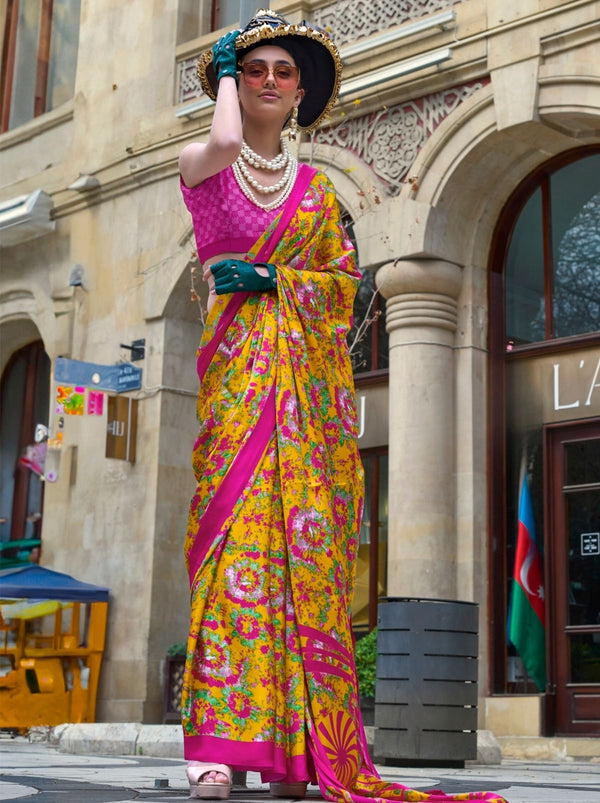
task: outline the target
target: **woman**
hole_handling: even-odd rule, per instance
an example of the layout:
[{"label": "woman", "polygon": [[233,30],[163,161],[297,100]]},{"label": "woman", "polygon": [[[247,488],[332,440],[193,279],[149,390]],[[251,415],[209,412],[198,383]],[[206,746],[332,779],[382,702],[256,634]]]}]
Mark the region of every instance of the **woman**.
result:
[{"label": "woman", "polygon": [[362,511],[363,473],[357,447],[353,379],[346,341],[358,279],[353,249],[342,227],[334,191],[324,174],[294,161],[280,137],[284,125],[314,128],[335,102],[342,72],[337,49],[324,33],[305,24],[293,26],[271,12],[259,12],[243,32],[231,32],[200,58],[199,73],[204,89],[217,102],[208,143],[187,145],[179,157],[183,196],[194,220],[199,255],[210,290],[210,310],[198,355],[200,432],[192,456],[198,486],[191,505],[185,549],[191,588],[191,619],[182,707],[185,749],[192,797],[227,798],[233,769],[260,771],[275,796],[304,796],[307,782],[318,780],[322,793],[331,800],[359,800],[382,796],[403,800],[449,800],[381,782],[369,759],[359,710],[350,615],[358,531]]}]

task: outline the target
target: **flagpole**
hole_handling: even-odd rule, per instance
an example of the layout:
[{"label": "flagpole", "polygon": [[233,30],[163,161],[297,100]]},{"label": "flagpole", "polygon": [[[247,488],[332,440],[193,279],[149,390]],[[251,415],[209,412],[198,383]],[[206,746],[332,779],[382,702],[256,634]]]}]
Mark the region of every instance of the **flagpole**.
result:
[{"label": "flagpole", "polygon": [[521,490],[523,486],[523,482],[526,477],[527,471],[527,443],[525,442],[522,447],[521,454],[518,482],[517,491],[517,498],[519,504],[520,502]]},{"label": "flagpole", "polygon": [[[517,582],[514,576],[514,567],[518,542],[518,522],[520,514],[521,498],[523,486],[523,482],[526,481],[527,473],[527,442],[526,435],[521,450],[521,455],[519,467],[518,482],[516,491],[517,507],[517,537],[515,543],[515,557],[513,560],[513,583]],[[523,684],[523,692],[526,692],[529,680],[529,675],[521,657],[520,652],[515,645],[517,656],[524,671]],[[507,630],[510,639],[510,632],[512,612],[512,603],[513,591],[509,602]]]}]

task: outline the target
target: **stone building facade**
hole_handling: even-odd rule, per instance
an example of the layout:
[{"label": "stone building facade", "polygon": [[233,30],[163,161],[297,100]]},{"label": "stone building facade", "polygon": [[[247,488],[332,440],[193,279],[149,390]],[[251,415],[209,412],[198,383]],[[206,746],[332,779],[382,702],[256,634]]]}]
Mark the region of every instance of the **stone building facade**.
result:
[{"label": "stone building facade", "polygon": [[[299,143],[299,158],[323,168],[333,181],[358,250],[367,318],[376,318],[357,347],[356,376],[368,502],[361,540],[356,621],[363,629],[375,624],[377,595],[468,600],[480,604],[479,724],[501,735],[598,733],[600,612],[589,591],[600,576],[597,551],[600,432],[600,294],[598,232],[600,177],[600,3],[593,0],[337,0],[279,0],[270,5],[292,20],[309,19],[328,29],[341,47],[345,73],[339,102],[325,125]],[[43,34],[19,14],[19,3],[4,0],[0,224],[0,328],[3,393],[2,447],[13,462],[3,472],[1,541],[42,534],[42,564],[111,588],[110,626],[97,711],[100,720],[160,722],[162,714],[162,667],[167,646],[186,637],[188,595],[181,545],[192,484],[190,452],[195,432],[195,351],[202,327],[203,290],[197,285],[191,224],[178,192],[177,156],[187,142],[207,136],[213,107],[194,80],[197,55],[216,40],[227,5],[202,0],[56,1],[48,26],[64,27],[63,10],[70,12],[59,65],[43,60]],[[515,547],[518,463],[524,447],[545,568],[547,687],[535,689],[506,640],[506,620]],[[141,388],[123,395],[138,400],[135,462],[106,456],[107,414],[66,415],[56,404],[55,359],[60,356],[106,366],[130,359],[132,342],[145,339]],[[38,420],[62,432],[57,480],[40,485],[35,477],[12,471]],[[40,42],[35,70],[19,45],[19,24]],[[31,102],[13,79],[33,70]],[[564,299],[582,299],[575,313]],[[42,78],[52,90],[39,99]]]}]

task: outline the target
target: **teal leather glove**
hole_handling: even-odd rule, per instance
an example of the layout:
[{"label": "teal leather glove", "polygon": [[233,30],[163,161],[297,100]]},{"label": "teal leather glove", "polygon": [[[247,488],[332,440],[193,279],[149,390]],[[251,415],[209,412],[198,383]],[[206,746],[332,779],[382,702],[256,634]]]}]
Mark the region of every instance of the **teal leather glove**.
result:
[{"label": "teal leather glove", "polygon": [[235,42],[240,32],[237,29],[226,34],[218,40],[212,49],[214,70],[218,82],[223,76],[232,76],[238,83],[237,56]]},{"label": "teal leather glove", "polygon": [[[275,266],[268,263],[249,263],[243,260],[235,259],[225,259],[212,265],[210,269],[213,274],[216,294],[221,294],[237,292],[246,292],[272,290],[276,287],[277,280]],[[258,266],[267,268],[269,275],[265,277],[260,275],[254,268]]]}]

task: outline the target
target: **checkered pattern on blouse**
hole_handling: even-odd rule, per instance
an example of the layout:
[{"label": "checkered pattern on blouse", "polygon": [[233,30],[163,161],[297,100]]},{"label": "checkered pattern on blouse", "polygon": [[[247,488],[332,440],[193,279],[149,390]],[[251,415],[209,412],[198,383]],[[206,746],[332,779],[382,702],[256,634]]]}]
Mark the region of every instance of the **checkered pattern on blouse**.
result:
[{"label": "checkered pattern on blouse", "polygon": [[219,173],[208,178],[195,187],[189,188],[181,181],[181,189],[185,203],[192,217],[199,259],[201,263],[218,253],[233,252],[246,253],[280,212],[279,207],[269,211],[261,209],[247,199],[238,186],[230,166]]}]

